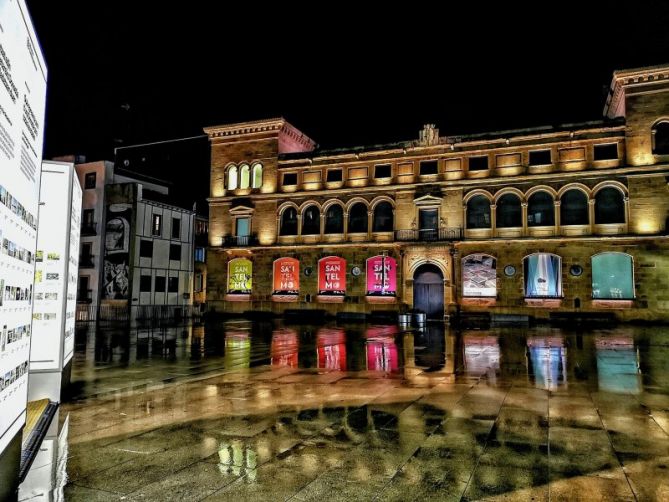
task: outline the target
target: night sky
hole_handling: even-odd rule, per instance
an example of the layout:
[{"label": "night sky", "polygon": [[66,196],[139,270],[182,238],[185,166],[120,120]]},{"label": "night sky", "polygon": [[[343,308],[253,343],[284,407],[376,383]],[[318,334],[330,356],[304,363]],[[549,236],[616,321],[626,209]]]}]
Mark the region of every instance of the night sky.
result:
[{"label": "night sky", "polygon": [[543,3],[533,12],[509,9],[508,1],[493,10],[475,1],[455,12],[448,2],[435,6],[413,2],[413,9],[393,9],[379,2],[373,15],[340,3],[304,7],[283,2],[270,8],[254,2],[239,3],[192,1],[173,5],[163,2],[61,2],[27,0],[49,69],[45,157],[72,153],[85,154],[89,160],[112,159],[114,147],[202,134],[202,126],[282,116],[326,148],[414,139],[423,123],[434,122],[445,135],[600,119],[607,89],[614,69],[669,63],[669,2],[602,2],[599,7],[588,2]]}]

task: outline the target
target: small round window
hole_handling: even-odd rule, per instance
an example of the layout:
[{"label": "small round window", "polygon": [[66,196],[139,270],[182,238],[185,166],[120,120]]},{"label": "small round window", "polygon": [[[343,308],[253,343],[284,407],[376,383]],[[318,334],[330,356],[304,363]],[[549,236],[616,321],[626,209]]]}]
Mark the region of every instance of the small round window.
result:
[{"label": "small round window", "polygon": [[516,268],[512,265],[508,265],[504,268],[504,272],[507,277],[511,277],[515,275],[516,271]]},{"label": "small round window", "polygon": [[351,273],[352,275],[357,277],[358,276],[361,274],[361,269],[358,267],[356,266],[352,268]]},{"label": "small round window", "polygon": [[304,270],[304,274],[305,276],[309,276],[312,275],[313,271],[314,270],[310,267],[305,267]]},{"label": "small round window", "polygon": [[583,271],[583,268],[579,265],[572,265],[570,268],[570,273],[571,275],[576,277],[582,275]]}]

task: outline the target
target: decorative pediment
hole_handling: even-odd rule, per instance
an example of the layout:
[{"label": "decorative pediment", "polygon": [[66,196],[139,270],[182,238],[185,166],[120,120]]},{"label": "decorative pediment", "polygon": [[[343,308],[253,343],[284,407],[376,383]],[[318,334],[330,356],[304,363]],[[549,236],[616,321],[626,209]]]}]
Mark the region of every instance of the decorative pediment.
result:
[{"label": "decorative pediment", "polygon": [[240,205],[230,209],[229,213],[231,214],[229,215],[246,215],[251,214],[255,211],[254,207],[252,207],[248,205]]},{"label": "decorative pediment", "polygon": [[431,194],[427,194],[416,198],[414,200],[415,205],[420,206],[430,206],[441,205],[442,201],[443,201],[443,197],[439,197]]}]

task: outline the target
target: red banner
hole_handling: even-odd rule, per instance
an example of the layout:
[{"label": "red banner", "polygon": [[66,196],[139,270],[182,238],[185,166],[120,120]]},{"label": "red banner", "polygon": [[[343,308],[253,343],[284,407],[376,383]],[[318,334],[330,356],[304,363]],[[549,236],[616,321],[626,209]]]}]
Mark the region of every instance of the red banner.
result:
[{"label": "red banner", "polygon": [[292,258],[280,258],[274,261],[273,272],[273,295],[298,295],[300,287],[299,282],[299,260]]},{"label": "red banner", "polygon": [[346,371],[346,341],[344,329],[339,328],[320,328],[317,333],[317,344],[318,368],[322,368],[342,371]]},{"label": "red banner", "polygon": [[319,295],[344,296],[346,293],[346,260],[340,257],[332,256],[319,259],[319,276],[318,280],[319,288]]}]

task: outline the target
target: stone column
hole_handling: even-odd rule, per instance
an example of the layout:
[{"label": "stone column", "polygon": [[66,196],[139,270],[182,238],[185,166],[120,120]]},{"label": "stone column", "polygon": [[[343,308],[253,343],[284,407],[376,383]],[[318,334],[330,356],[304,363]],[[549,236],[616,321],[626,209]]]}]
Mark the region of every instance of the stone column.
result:
[{"label": "stone column", "polygon": [[588,200],[588,206],[589,228],[589,232],[590,234],[594,234],[595,215],[595,199],[594,198]]},{"label": "stone column", "polygon": [[555,231],[555,235],[561,235],[561,218],[560,211],[561,201],[559,200],[555,200],[554,203],[554,211]]},{"label": "stone column", "polygon": [[367,236],[367,240],[370,241],[371,240],[372,230],[372,221],[373,211],[369,210],[367,214],[368,214]]},{"label": "stone column", "polygon": [[522,227],[522,231],[521,235],[525,237],[528,233],[528,226],[527,222],[528,214],[527,215],[528,207],[528,202],[524,201],[526,202],[521,202],[521,207]]},{"label": "stone column", "polygon": [[496,237],[496,204],[491,204],[490,206],[491,218],[491,227],[492,237]]}]

